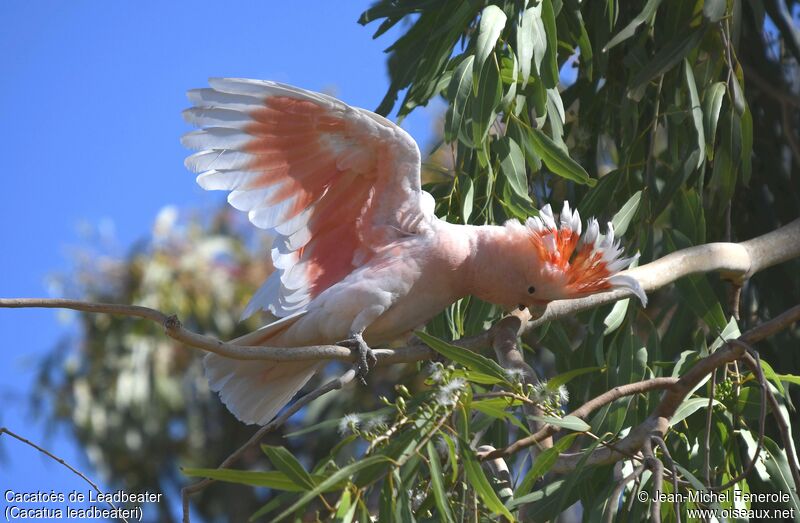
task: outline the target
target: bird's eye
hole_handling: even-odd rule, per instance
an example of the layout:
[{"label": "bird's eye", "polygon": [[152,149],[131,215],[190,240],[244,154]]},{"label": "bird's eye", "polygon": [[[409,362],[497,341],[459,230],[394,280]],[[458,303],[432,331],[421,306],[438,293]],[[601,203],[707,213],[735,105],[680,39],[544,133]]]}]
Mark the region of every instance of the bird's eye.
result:
[{"label": "bird's eye", "polygon": [[518,307],[519,311],[523,311],[525,310],[525,306],[523,304],[519,304]]},{"label": "bird's eye", "polygon": [[530,286],[528,289],[528,293],[531,294],[533,294],[535,292],[535,288],[534,286]]}]

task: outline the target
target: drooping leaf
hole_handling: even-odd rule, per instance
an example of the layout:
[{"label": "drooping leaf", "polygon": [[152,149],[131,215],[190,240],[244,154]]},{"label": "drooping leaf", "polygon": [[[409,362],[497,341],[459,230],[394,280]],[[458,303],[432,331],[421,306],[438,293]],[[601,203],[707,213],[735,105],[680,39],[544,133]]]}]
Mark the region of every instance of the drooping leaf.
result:
[{"label": "drooping leaf", "polygon": [[496,5],[490,4],[484,8],[481,13],[478,36],[476,46],[476,61],[475,65],[477,73],[481,71],[487,59],[492,52],[502,31],[505,26],[507,19],[506,14]]},{"label": "drooping leaf", "polygon": [[552,139],[538,129],[529,129],[528,136],[535,151],[542,159],[549,170],[562,177],[580,184],[585,184],[591,187],[596,184],[596,180],[589,177],[588,173],[563,150],[554,143]]},{"label": "drooping leaf", "polygon": [[[670,421],[670,426],[673,426],[682,421],[701,408],[706,408],[709,404],[709,398],[689,398],[684,401],[676,410]],[[712,405],[721,405],[721,403],[716,400],[712,400]]]},{"label": "drooping leaf", "polygon": [[727,5],[726,0],[705,0],[703,6],[703,15],[712,23],[717,22],[725,16]]},{"label": "drooping leaf", "polygon": [[637,15],[607,43],[603,50],[605,53],[620,43],[628,39],[634,35],[637,28],[643,23],[650,19],[657,10],[662,0],[648,0],[641,12]]},{"label": "drooping leaf", "polygon": [[517,32],[517,50],[519,57],[523,86],[528,83],[532,65],[535,72],[539,75],[544,57],[547,50],[547,37],[542,19],[542,0],[527,8],[522,14]]},{"label": "drooping leaf", "polygon": [[362,469],[388,462],[384,456],[378,455],[365,458],[348,465],[338,470],[317,484],[313,489],[308,491],[303,495],[294,503],[280,514],[277,518],[273,520],[276,523],[283,520],[292,514],[298,509],[307,505],[313,499],[322,493],[346,481]]},{"label": "drooping leaf", "polygon": [[452,101],[447,112],[444,129],[445,133],[445,140],[451,142],[456,139],[461,128],[470,93],[473,74],[473,70],[474,56],[470,55],[463,61],[459,64],[453,74],[448,90],[448,98]]},{"label": "drooping leaf", "polygon": [[495,514],[502,515],[510,521],[516,521],[514,517],[498,497],[485,475],[473,451],[465,441],[460,441],[460,446],[463,466],[467,480],[474,489],[487,508]]},{"label": "drooping leaf", "polygon": [[495,146],[500,162],[500,168],[501,172],[505,177],[515,194],[529,201],[528,190],[528,184],[523,153],[518,144],[510,136],[504,136],[498,140]]},{"label": "drooping leaf", "polygon": [[630,83],[629,96],[633,93],[641,93],[641,95],[632,96],[634,100],[639,101],[643,93],[640,88],[653,79],[671,69],[687,56],[689,52],[696,47],[704,35],[707,28],[703,27],[691,29],[687,34],[682,32],[678,34],[656,53],[654,57],[646,63],[644,67],[634,76]]},{"label": "drooping leaf", "polygon": [[616,235],[621,236],[625,234],[631,221],[636,214],[641,200],[642,193],[641,189],[633,194],[613,217],[611,221]]},{"label": "drooping leaf", "polygon": [[706,140],[706,150],[709,160],[713,160],[713,155],[717,126],[720,111],[726,90],[724,82],[717,82],[706,89],[703,102],[703,109],[704,125]]},{"label": "drooping leaf", "polygon": [[[703,113],[692,68],[688,61],[684,59],[684,75],[687,87],[689,91],[690,95],[691,112],[697,139],[697,148],[700,152],[705,150],[706,142],[704,128],[704,124]],[[704,160],[704,155],[699,154],[697,168],[700,168]]]},{"label": "drooping leaf", "polygon": [[444,476],[438,454],[432,442],[429,440],[426,446],[430,471],[431,485],[433,492],[436,505],[443,520],[451,523],[455,522],[449,503],[443,480]]}]

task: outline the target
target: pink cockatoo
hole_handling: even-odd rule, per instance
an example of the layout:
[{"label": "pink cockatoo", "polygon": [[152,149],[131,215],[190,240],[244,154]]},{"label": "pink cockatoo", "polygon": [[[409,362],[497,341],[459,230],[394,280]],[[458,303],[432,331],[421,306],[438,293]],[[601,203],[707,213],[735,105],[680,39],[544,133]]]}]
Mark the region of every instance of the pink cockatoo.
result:
[{"label": "pink cockatoo", "polygon": [[[191,90],[187,96],[195,106],[185,111],[185,119],[201,128],[183,136],[183,145],[199,151],[185,160],[203,189],[231,191],[227,199],[234,208],[245,211],[253,224],[273,234],[271,254],[275,271],[253,297],[243,316],[265,309],[281,319],[232,342],[239,344],[290,347],[342,343],[358,349],[362,376],[367,370],[371,347],[407,336],[455,301],[470,294],[505,308],[540,306],[552,300],[578,297],[622,287],[646,302],[644,291],[634,278],[616,273],[629,265],[633,258],[623,258],[610,223],[606,235],[600,235],[597,220],[591,219],[582,238],[580,216],[566,201],[558,218],[547,204],[524,224],[513,219],[502,226],[453,225],[434,216],[434,198],[421,189],[419,148],[409,134],[385,118],[364,109],[353,108],[329,96],[273,82],[242,79],[210,79],[210,88]],[[209,354],[204,361],[210,384],[230,410],[244,423],[266,424],[324,364],[316,361],[242,361]]]}]

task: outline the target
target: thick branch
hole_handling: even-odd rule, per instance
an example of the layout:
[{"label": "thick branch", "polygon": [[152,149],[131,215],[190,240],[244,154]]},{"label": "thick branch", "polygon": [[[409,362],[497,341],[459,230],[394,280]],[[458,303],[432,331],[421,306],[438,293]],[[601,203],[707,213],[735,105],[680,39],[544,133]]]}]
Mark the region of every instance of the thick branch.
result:
[{"label": "thick branch", "polygon": [[[677,251],[645,265],[622,272],[637,279],[646,292],[652,292],[688,275],[711,272],[721,272],[724,277],[733,280],[743,280],[766,268],[800,256],[800,219],[797,219],[774,231],[741,243],[710,243]],[[579,299],[554,301],[548,305],[544,314],[528,323],[525,330],[536,327],[546,322],[573,315],[579,312],[614,302],[629,295],[628,291],[618,290],[610,292],[598,294]]]},{"label": "thick branch", "polygon": [[[12,299],[0,299],[0,308],[53,308],[77,310],[83,312],[102,313],[147,319],[161,325],[168,336],[190,347],[217,354],[228,358],[240,360],[294,361],[307,360],[331,360],[356,361],[356,355],[348,348],[336,345],[322,345],[299,347],[286,347],[242,346],[193,332],[183,327],[175,315],[170,316],[154,309],[140,306],[85,302],[76,300],[60,299],[16,298]],[[432,358],[435,353],[423,345],[413,345],[400,349],[379,349],[374,351],[380,363],[394,363],[415,361]]]},{"label": "thick branch", "polygon": [[[625,272],[638,280],[646,291],[654,291],[690,274],[719,271],[727,278],[737,280],[748,278],[758,271],[790,259],[800,256],[800,218],[774,231],[741,243],[711,243],[674,252],[660,259]],[[105,313],[147,319],[162,325],[167,335],[191,347],[239,360],[267,360],[271,361],[328,360],[355,361],[355,355],[350,349],[335,345],[321,345],[302,347],[283,347],[243,346],[229,343],[185,329],[177,318],[146,307],[127,305],[93,303],[61,299],[0,299],[0,308],[59,308],[98,313]],[[549,304],[543,314],[523,325],[525,331],[546,322],[573,315],[581,311],[616,301],[628,295],[626,291],[613,291],[579,299],[555,301]],[[400,349],[379,349],[374,352],[380,364],[387,364],[423,360],[435,357],[435,353],[419,342]],[[472,349],[489,345],[495,332],[491,330],[459,342],[460,346]],[[524,320],[529,318],[526,312],[515,315]]]}]

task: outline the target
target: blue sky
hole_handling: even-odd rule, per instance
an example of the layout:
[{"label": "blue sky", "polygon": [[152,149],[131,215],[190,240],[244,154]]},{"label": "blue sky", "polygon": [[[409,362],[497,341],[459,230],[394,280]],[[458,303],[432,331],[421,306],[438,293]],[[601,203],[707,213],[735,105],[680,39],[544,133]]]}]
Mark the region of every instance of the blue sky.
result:
[{"label": "blue sky", "polygon": [[[0,151],[3,161],[0,215],[0,297],[47,297],[47,275],[69,267],[69,247],[81,243],[81,222],[112,227],[123,248],[147,234],[159,209],[171,203],[183,208],[213,209],[225,196],[200,190],[182,164],[186,151],[178,144],[180,135],[190,129],[179,116],[187,104],[185,90],[204,86],[208,76],[235,76],[278,80],[314,90],[330,90],[349,104],[374,109],[388,87],[383,49],[393,41],[391,33],[376,42],[370,38],[375,26],[362,27],[355,22],[369,2],[279,2],[257,1],[127,2],[73,1],[69,2],[8,0],[0,4],[3,29],[0,33]],[[37,357],[50,349],[68,327],[58,321],[55,310],[0,310],[4,363],[0,367],[0,424],[40,443],[89,473],[83,450],[74,447],[64,434],[49,434],[31,416],[25,400],[35,372]],[[69,471],[5,436],[0,443],[5,460],[0,462],[0,491],[85,491],[85,485]],[[403,124],[423,146],[430,138],[435,110],[420,109]]]}]

